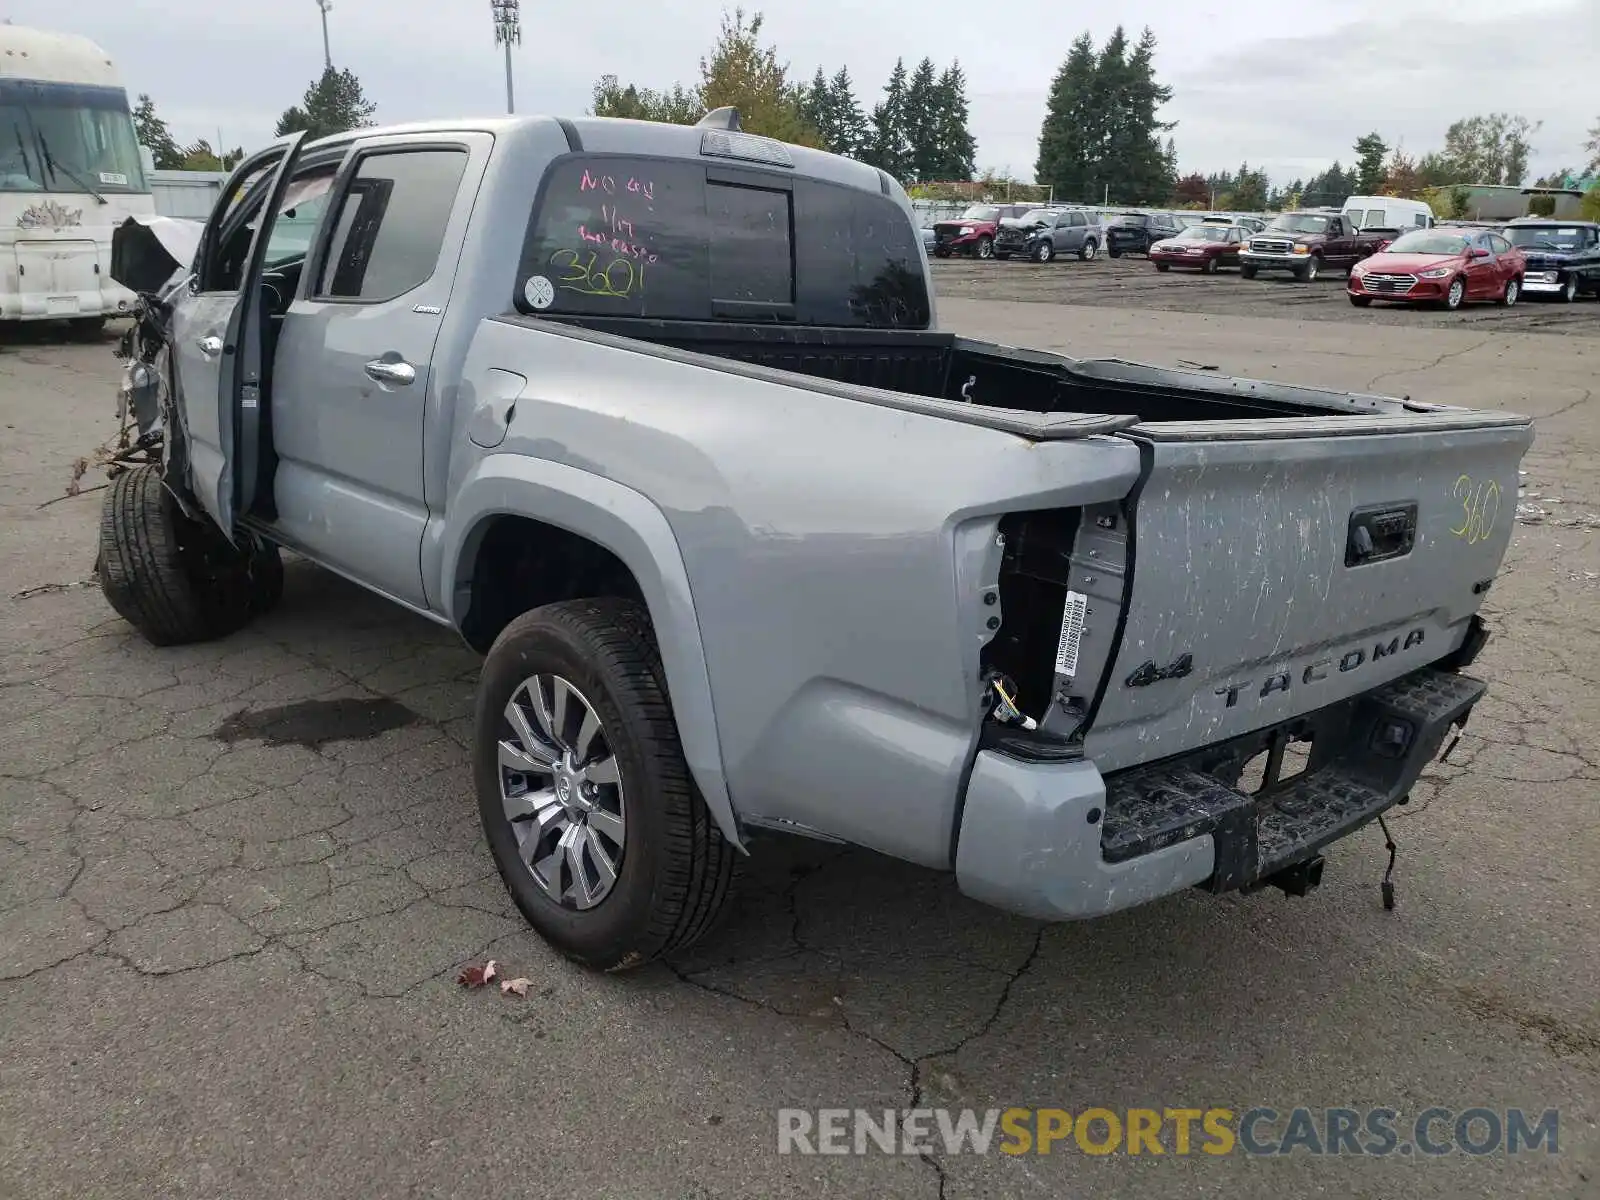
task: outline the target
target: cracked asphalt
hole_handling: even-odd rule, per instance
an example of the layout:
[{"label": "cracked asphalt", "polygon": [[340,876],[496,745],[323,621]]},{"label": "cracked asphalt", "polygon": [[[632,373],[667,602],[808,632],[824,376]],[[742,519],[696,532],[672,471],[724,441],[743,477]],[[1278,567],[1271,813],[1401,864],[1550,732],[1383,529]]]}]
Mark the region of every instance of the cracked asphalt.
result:
[{"label": "cracked asphalt", "polygon": [[[762,846],[732,917],[716,937],[671,964],[616,978],[584,974],[547,952],[506,901],[479,833],[464,745],[478,661],[449,635],[301,562],[290,563],[285,605],[249,630],[215,645],[157,651],[112,615],[91,580],[99,496],[59,501],[73,461],[114,430],[112,348],[29,337],[0,347],[0,1197],[194,1196],[1003,1197],[1109,1196],[1596,1197],[1600,1189],[1600,752],[1594,735],[1600,678],[1599,304],[1578,336],[1351,324],[945,298],[945,325],[1002,341],[1527,411],[1540,417],[1510,558],[1486,605],[1496,634],[1477,669],[1493,684],[1461,744],[1391,822],[1399,847],[1397,911],[1381,909],[1382,837],[1371,829],[1333,848],[1324,887],[1307,898],[1182,896],[1092,924],[1039,926],[967,902],[945,877],[858,852],[779,840]],[[1394,1107],[1407,1117],[1434,1106],[1560,1109],[1560,1154],[1427,1159],[1089,1156],[779,1157],[774,1112],[781,1107]],[[533,983],[526,1000],[457,987],[458,970],[490,958]],[[306,717],[354,718],[335,740]]]}]

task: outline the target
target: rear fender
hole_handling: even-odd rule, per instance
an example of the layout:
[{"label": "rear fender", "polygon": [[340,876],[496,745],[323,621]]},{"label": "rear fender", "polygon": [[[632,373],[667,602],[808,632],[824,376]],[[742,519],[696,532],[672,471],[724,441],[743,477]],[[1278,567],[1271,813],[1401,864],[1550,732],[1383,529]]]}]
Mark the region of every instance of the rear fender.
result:
[{"label": "rear fender", "polygon": [[511,454],[489,454],[479,461],[450,501],[448,523],[442,538],[439,595],[450,623],[459,629],[469,602],[472,565],[483,536],[497,516],[529,517],[589,539],[617,556],[631,570],[644,596],[657,637],[673,711],[688,767],[724,837],[744,851],[726,780],[702,638],[682,554],[667,519],[651,500],[621,483],[563,464]]}]

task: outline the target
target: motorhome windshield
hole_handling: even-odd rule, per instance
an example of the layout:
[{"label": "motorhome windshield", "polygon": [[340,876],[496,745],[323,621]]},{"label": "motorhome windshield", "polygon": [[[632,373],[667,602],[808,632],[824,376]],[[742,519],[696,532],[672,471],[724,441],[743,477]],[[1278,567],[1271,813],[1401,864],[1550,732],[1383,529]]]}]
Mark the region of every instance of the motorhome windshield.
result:
[{"label": "motorhome windshield", "polygon": [[0,77],[0,193],[75,193],[89,195],[140,193],[148,192],[125,92],[122,88],[28,81]]}]

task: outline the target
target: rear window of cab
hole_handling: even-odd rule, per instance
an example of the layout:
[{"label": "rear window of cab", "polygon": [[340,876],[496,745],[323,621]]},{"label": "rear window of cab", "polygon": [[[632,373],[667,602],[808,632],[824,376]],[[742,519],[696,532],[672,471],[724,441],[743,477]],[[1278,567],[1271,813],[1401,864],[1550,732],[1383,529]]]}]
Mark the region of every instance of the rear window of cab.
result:
[{"label": "rear window of cab", "polygon": [[928,328],[931,312],[919,235],[902,209],[887,196],[779,172],[698,162],[608,155],[577,155],[555,162],[541,185],[524,245],[514,303],[517,312],[541,316],[594,316],[689,320],[773,321],[810,325],[879,328]]}]

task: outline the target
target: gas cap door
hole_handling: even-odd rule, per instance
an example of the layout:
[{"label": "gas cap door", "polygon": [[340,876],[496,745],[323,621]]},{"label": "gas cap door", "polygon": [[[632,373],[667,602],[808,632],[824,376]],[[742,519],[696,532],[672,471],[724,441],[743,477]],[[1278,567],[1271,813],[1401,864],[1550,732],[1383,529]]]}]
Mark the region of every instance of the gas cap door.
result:
[{"label": "gas cap door", "polygon": [[483,383],[471,400],[472,410],[466,423],[467,436],[474,444],[487,449],[495,448],[503,441],[514,413],[516,403],[527,383],[526,376],[498,369],[489,369]]}]

